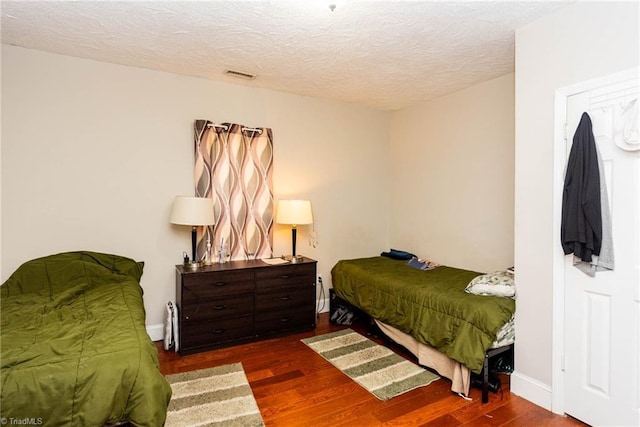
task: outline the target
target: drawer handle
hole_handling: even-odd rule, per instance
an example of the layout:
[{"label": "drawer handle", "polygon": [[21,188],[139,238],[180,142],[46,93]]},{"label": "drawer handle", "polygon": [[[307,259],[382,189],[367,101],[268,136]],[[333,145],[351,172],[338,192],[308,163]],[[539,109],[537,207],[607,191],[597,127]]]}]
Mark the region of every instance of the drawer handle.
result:
[{"label": "drawer handle", "polygon": [[223,329],[215,329],[211,331],[213,332],[211,333],[217,334],[221,334],[225,332],[225,330]]},{"label": "drawer handle", "polygon": [[290,275],[285,275],[287,274],[279,276],[282,278],[280,279],[287,279],[291,277]]},{"label": "drawer handle", "polygon": [[282,318],[281,317],[280,322],[285,323],[290,321],[290,319],[288,318]]},{"label": "drawer handle", "polygon": [[291,300],[292,298],[292,296],[286,296],[284,297],[280,297],[280,300],[285,301]]},{"label": "drawer handle", "polygon": [[212,284],[214,285],[212,286],[219,286],[217,287],[225,286],[228,284],[225,282],[216,282]]},{"label": "drawer handle", "polygon": [[213,310],[218,310],[216,311],[228,309],[229,307],[229,306],[225,304],[226,305],[218,305],[213,307]]}]

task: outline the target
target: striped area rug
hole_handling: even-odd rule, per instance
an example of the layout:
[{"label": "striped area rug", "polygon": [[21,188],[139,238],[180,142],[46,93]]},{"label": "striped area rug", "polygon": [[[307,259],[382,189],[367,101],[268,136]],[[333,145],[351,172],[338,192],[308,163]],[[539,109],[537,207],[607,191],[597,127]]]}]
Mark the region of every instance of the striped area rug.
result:
[{"label": "striped area rug", "polygon": [[238,426],[248,427],[265,426],[241,363],[237,363],[212,368],[165,376],[171,385],[173,393],[169,406],[165,426],[169,427],[180,426],[227,426],[231,427]]},{"label": "striped area rug", "polygon": [[304,339],[303,342],[379,399],[384,401],[416,388],[428,385],[440,377],[403,358],[387,348],[376,343],[350,329]]}]

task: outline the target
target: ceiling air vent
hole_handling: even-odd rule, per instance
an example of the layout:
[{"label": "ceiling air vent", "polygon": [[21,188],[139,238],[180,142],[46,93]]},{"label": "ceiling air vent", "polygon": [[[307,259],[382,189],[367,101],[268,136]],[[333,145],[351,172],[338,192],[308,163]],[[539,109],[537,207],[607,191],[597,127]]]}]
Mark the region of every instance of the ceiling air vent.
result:
[{"label": "ceiling air vent", "polygon": [[225,73],[226,75],[234,77],[247,79],[250,80],[255,79],[256,75],[242,72],[233,70],[226,70]]}]

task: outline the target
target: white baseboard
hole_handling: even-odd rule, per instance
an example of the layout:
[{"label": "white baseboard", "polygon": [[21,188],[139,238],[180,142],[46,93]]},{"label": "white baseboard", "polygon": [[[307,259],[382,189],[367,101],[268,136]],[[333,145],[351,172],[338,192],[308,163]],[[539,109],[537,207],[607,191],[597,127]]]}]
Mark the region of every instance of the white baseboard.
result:
[{"label": "white baseboard", "polygon": [[147,325],[146,328],[148,334],[152,341],[160,341],[164,340],[164,325],[162,324],[157,324],[155,325]]},{"label": "white baseboard", "polygon": [[552,405],[552,392],[551,387],[539,381],[515,371],[511,374],[510,381],[510,389],[511,393],[515,394],[541,407],[551,411]]}]

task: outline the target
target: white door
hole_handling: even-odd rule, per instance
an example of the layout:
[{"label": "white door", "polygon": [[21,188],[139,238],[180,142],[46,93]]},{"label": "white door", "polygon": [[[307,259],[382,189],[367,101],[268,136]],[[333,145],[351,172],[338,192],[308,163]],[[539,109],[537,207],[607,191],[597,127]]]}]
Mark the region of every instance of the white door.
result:
[{"label": "white door", "polygon": [[606,178],[611,216],[616,270],[597,272],[595,277],[590,277],[573,266],[571,255],[565,257],[564,272],[565,293],[564,366],[564,412],[593,426],[640,426],[640,186],[640,151],[628,151],[633,146],[618,138],[637,138],[638,111],[633,102],[640,103],[637,77],[625,81],[591,89],[567,98],[567,159],[575,131],[583,112],[588,112],[592,120],[595,139],[604,162],[604,173]]}]

